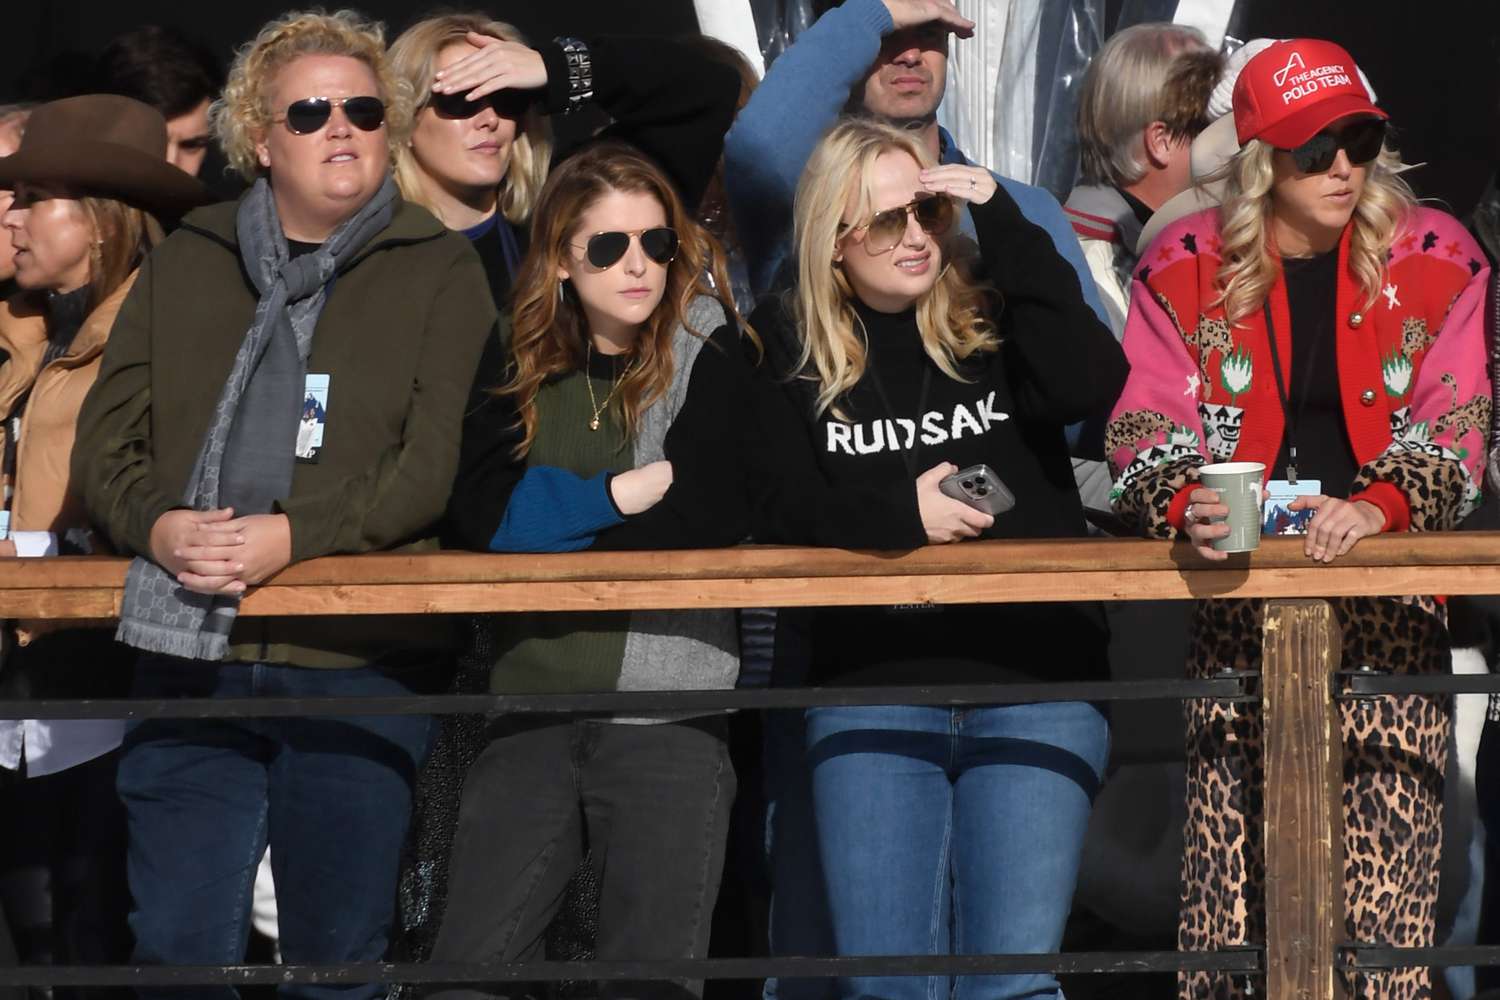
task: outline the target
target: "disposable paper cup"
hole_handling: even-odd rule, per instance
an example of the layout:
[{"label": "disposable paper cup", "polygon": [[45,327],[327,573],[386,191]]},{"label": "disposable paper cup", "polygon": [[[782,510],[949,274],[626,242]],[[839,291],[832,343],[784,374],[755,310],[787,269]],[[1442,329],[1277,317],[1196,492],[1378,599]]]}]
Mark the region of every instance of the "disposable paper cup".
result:
[{"label": "disposable paper cup", "polygon": [[1261,485],[1265,470],[1263,463],[1247,462],[1231,462],[1207,465],[1200,467],[1200,482],[1203,487],[1218,491],[1221,503],[1230,510],[1226,518],[1213,520],[1222,520],[1230,526],[1230,533],[1225,537],[1213,540],[1212,549],[1224,552],[1247,552],[1258,548],[1262,527],[1261,504]]}]

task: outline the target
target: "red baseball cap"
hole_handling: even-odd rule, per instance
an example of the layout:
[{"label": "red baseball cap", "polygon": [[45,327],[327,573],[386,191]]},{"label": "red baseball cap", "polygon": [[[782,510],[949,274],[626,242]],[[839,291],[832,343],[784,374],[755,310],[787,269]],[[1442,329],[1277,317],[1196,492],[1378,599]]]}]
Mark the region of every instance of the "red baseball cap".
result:
[{"label": "red baseball cap", "polygon": [[1367,115],[1385,119],[1390,116],[1375,106],[1350,53],[1335,43],[1314,39],[1294,39],[1276,42],[1249,60],[1241,71],[1233,89],[1232,108],[1240,145],[1255,137],[1281,149],[1292,149],[1306,142],[1331,123],[1349,115]]}]

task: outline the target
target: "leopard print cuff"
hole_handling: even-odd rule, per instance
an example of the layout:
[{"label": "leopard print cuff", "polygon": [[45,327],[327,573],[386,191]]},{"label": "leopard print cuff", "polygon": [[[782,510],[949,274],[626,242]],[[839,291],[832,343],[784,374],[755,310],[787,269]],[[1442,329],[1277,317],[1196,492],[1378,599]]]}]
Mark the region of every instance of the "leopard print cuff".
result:
[{"label": "leopard print cuff", "polygon": [[1142,535],[1152,538],[1171,539],[1177,537],[1177,532],[1167,519],[1168,510],[1174,497],[1187,485],[1198,481],[1198,472],[1203,460],[1201,456],[1180,458],[1135,474],[1128,485],[1115,496],[1113,501],[1117,513],[1128,522],[1137,525]]},{"label": "leopard print cuff", "polygon": [[1459,460],[1410,451],[1393,450],[1383,453],[1359,470],[1351,492],[1360,492],[1379,482],[1391,483],[1408,498],[1412,531],[1442,531],[1454,529],[1477,501],[1477,493]]}]

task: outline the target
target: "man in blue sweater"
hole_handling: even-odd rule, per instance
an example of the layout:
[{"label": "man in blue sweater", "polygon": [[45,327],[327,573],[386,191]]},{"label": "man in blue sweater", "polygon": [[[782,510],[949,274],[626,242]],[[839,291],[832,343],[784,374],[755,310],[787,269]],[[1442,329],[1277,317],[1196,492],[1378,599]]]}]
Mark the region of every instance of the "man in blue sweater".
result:
[{"label": "man in blue sweater", "polygon": [[[828,11],[776,60],[727,135],[725,147],[725,180],[734,223],[749,264],[752,288],[757,298],[771,287],[789,251],[795,188],[812,150],[843,111],[859,111],[916,129],[942,164],[971,163],[935,118],[946,86],[949,34],[970,37],[974,27],[949,0],[849,0]],[[1061,254],[1077,273],[1086,300],[1102,320],[1105,316],[1082,251],[1056,199],[1045,190],[995,175],[998,182],[1016,202],[1027,219],[1048,231]],[[960,219],[965,232],[973,236],[973,225],[965,208]]]}]

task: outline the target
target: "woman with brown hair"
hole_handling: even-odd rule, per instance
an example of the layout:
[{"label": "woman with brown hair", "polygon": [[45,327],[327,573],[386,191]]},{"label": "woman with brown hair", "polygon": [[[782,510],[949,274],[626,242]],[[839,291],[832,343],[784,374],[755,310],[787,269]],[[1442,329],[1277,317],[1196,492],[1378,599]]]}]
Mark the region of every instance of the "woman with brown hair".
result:
[{"label": "woman with brown hair", "polygon": [[[163,238],[159,218],[171,218],[208,199],[203,186],[166,163],[167,131],[158,112],[124,97],[88,95],[42,105],[33,112],[18,149],[0,160],[0,186],[15,193],[0,222],[15,253],[15,278],[20,291],[0,307],[0,413],[4,419],[4,499],[0,503],[0,557],[85,554],[99,549],[69,467],[80,406],[97,376],[112,326],[147,254]],[[125,822],[113,784],[125,723],[114,720],[0,720],[0,767],[17,771],[18,780],[0,779],[4,814],[23,818],[0,837],[0,871],[11,877],[29,863],[47,873],[31,881],[49,887],[46,905],[32,911],[52,914],[42,940],[28,936],[23,958],[75,964],[114,964],[129,958],[125,873]],[[0,698],[122,697],[129,684],[129,661],[106,628],[59,628],[8,622],[2,640],[9,651],[0,674]]]},{"label": "woman with brown hair", "polygon": [[[466,545],[494,551],[564,551],[590,547],[658,547],[731,544],[743,536],[744,517],[713,518],[712,489],[745,495],[737,463],[735,410],[747,384],[742,335],[727,294],[709,287],[727,288],[720,250],[690,215],[664,172],[630,147],[604,142],[579,153],[554,170],[539,202],[533,239],[516,285],[511,342],[491,341],[476,378],[450,514]],[[525,960],[539,955],[544,930],[587,846],[601,867],[597,957],[644,960],[704,956],[734,785],[721,714],[700,717],[506,717],[493,725],[465,784],[450,868],[448,906],[431,956],[435,961]],[[490,687],[497,692],[732,688],[739,666],[734,612],[701,612],[508,615],[497,625]],[[693,473],[674,483],[673,462]],[[527,821],[515,823],[516,802],[523,802]]]}]

